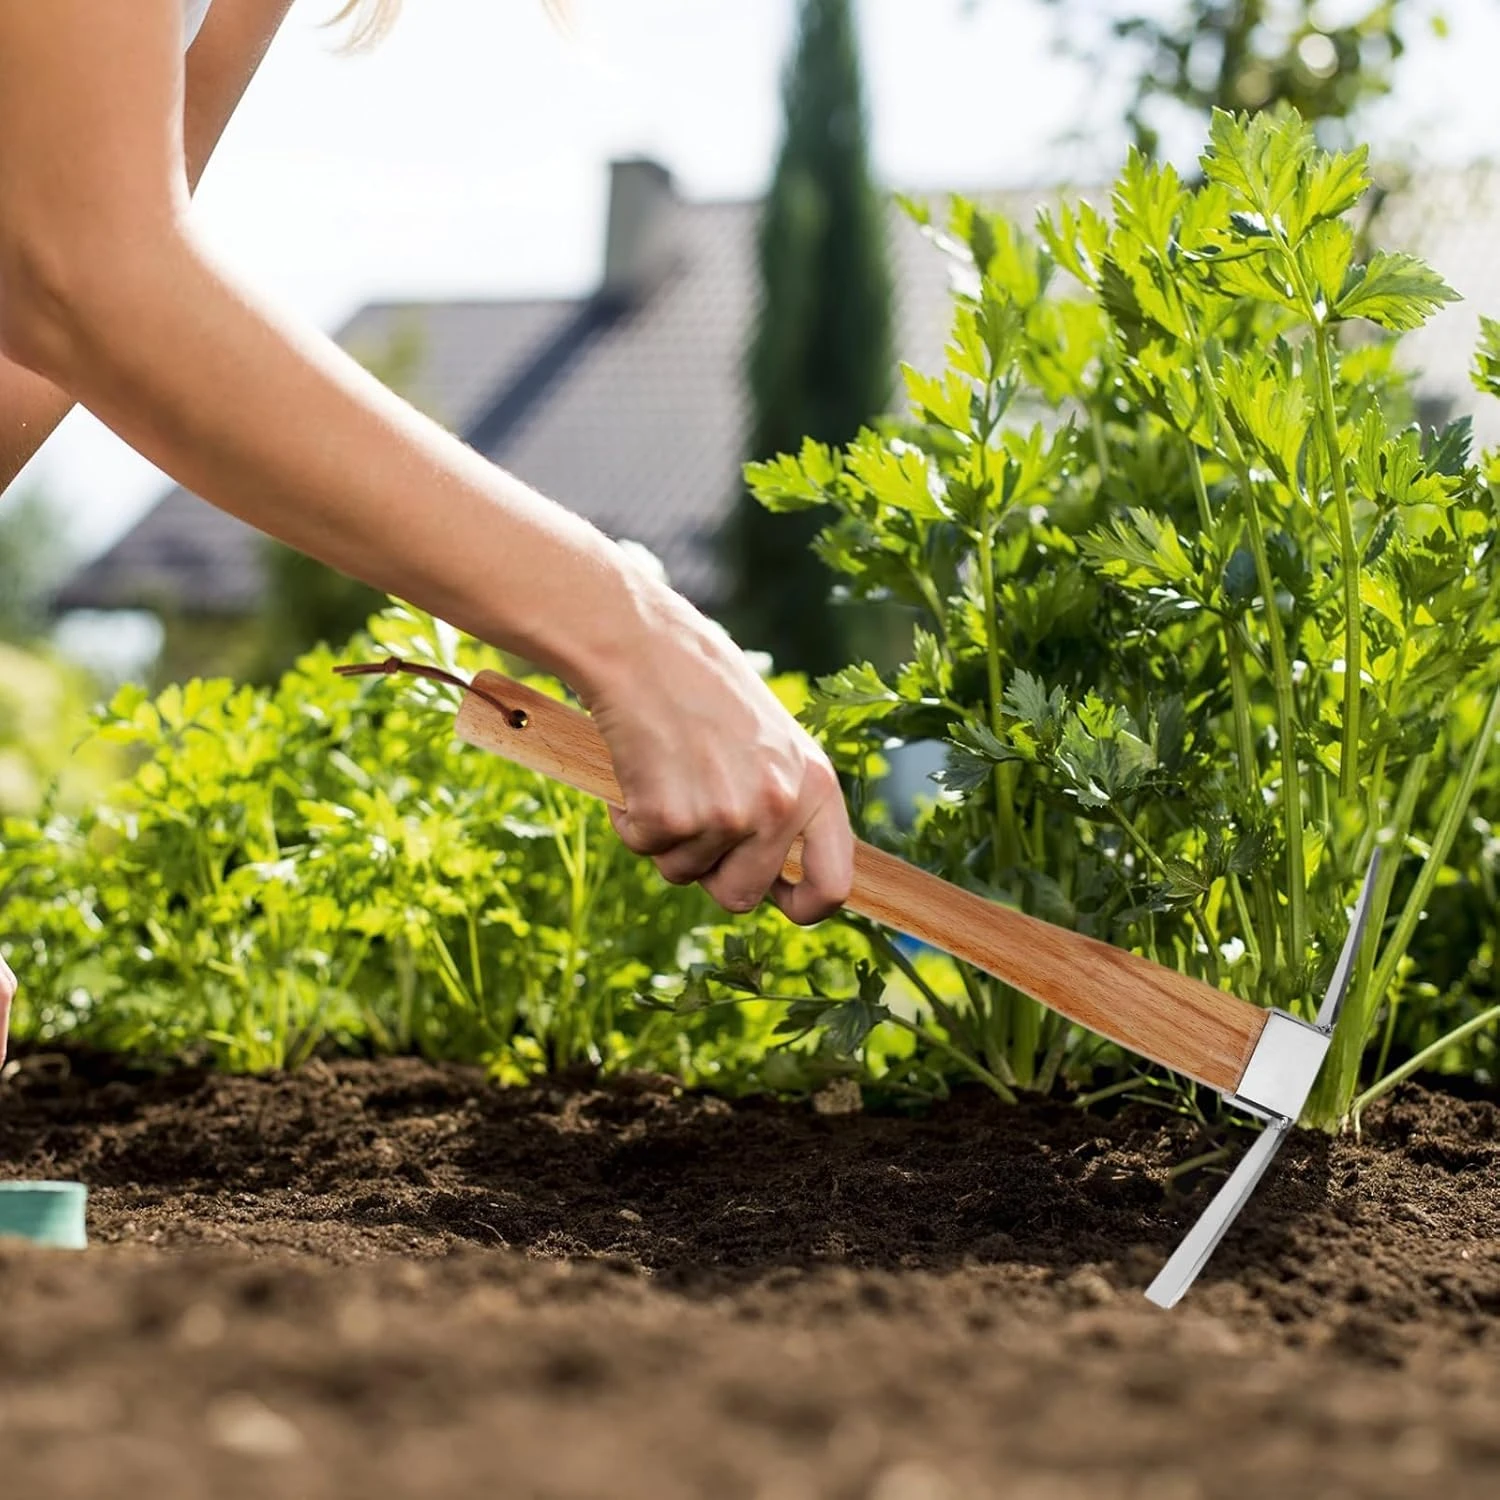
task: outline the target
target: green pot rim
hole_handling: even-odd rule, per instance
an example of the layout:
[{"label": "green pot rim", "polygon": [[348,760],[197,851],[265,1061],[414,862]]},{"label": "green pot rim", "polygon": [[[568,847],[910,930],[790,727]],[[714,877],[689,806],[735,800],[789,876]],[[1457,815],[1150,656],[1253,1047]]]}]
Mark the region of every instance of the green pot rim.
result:
[{"label": "green pot rim", "polygon": [[0,1237],[18,1237],[39,1245],[55,1248],[81,1250],[87,1247],[86,1226],[87,1187],[82,1183],[61,1181],[0,1181]]}]

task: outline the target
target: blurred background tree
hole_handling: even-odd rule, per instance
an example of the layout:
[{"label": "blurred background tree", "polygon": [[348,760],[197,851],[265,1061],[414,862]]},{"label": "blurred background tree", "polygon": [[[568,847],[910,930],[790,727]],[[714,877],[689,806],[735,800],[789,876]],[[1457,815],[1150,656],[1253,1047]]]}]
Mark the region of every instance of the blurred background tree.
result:
[{"label": "blurred background tree", "polygon": [[50,590],[64,574],[70,558],[61,518],[56,508],[41,491],[31,489],[8,501],[0,514],[0,639],[16,642],[30,640],[42,634],[46,627],[46,601]]},{"label": "blurred background tree", "polygon": [[1057,11],[1064,49],[1103,68],[1127,71],[1127,125],[1137,146],[1156,155],[1167,130],[1201,140],[1211,109],[1260,110],[1288,102],[1314,124],[1328,145],[1348,144],[1348,121],[1363,106],[1390,93],[1394,69],[1418,16],[1412,0],[1161,0],[1043,0]]},{"label": "blurred background tree", "polygon": [[[872,182],[858,41],[850,0],[802,0],[796,45],[783,82],[784,139],[757,235],[762,299],[746,367],[752,410],[749,458],[756,461],[799,449],[805,435],[840,446],[886,410],[893,391],[892,296],[884,201]],[[740,497],[723,542],[731,589],[726,621],[743,647],[769,651],[779,670],[824,674],[844,666],[849,658],[847,624],[829,598],[835,578],[809,548],[827,518],[819,511],[772,515],[745,493]]]}]

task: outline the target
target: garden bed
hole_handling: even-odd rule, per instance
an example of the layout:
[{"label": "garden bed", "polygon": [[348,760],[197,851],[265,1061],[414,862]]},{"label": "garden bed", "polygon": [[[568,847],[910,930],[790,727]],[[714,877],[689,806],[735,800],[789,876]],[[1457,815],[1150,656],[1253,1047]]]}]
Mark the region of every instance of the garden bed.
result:
[{"label": "garden bed", "polygon": [[474,1071],[408,1062],[314,1064],[297,1075],[259,1080],[31,1056],[0,1090],[0,1175],[82,1177],[93,1189],[88,1256],[0,1248],[0,1447],[7,1494],[199,1496],[516,1496],[744,1500],[1143,1497],[1495,1495],[1500,1476],[1500,1105],[1409,1089],[1369,1113],[1363,1142],[1299,1135],[1186,1302],[1166,1315],[1140,1293],[1219,1178],[1199,1170],[1168,1191],[1167,1169],[1211,1147],[1188,1122],[1134,1105],[1106,1120],[1048,1103],[1013,1109],[965,1095],[923,1117],[820,1114],[805,1106],[683,1097],[653,1080],[495,1091]]}]

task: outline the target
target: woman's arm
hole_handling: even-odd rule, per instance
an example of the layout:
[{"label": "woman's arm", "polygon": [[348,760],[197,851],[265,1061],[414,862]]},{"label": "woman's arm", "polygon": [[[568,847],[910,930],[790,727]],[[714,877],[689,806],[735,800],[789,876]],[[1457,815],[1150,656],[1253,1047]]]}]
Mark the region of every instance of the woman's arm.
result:
[{"label": "woman's arm", "polygon": [[[580,693],[609,743],[628,805],[615,824],[630,847],[654,856],[669,880],[699,880],[726,908],[748,910],[769,891],[794,920],[811,921],[832,912],[849,891],[853,842],[837,781],[823,753],[780,707],[726,635],[673,592],[646,580],[599,531],[490,464],[384,387],[327,339],[290,323],[224,274],[186,223],[187,183],[180,127],[183,85],[177,1],[0,0],[0,351],[75,395],[118,434],[189,489],[287,543],[557,673]],[[798,833],[805,835],[805,880],[793,889],[778,877],[785,854]]]},{"label": "woman's arm", "polygon": [[[187,57],[183,127],[186,173],[190,188],[194,190],[226,126],[290,6],[291,0],[217,0]],[[14,362],[0,357],[0,491],[6,489],[76,403],[72,395]]]}]

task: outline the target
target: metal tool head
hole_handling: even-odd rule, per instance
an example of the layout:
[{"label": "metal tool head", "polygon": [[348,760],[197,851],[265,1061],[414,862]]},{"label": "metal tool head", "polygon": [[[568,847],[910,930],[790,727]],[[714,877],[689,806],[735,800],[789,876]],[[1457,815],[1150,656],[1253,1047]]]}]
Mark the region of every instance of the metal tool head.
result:
[{"label": "metal tool head", "polygon": [[1381,861],[1381,853],[1378,846],[1372,853],[1351,917],[1349,929],[1327,991],[1318,1012],[1315,1024],[1317,1028],[1331,1035],[1339,1016],[1366,928],[1375,884]]},{"label": "metal tool head", "polygon": [[1379,862],[1379,850],[1372,857],[1350,920],[1348,933],[1315,1021],[1309,1023],[1280,1010],[1272,1010],[1234,1093],[1223,1095],[1230,1104],[1265,1120],[1268,1124],[1146,1291],[1147,1299],[1164,1308],[1173,1307],[1191,1285],[1244,1206],[1302,1112],[1325,1059],[1365,933]]}]

